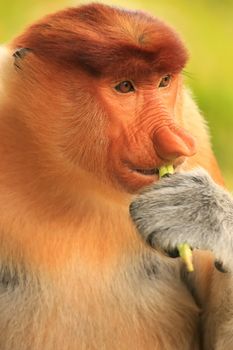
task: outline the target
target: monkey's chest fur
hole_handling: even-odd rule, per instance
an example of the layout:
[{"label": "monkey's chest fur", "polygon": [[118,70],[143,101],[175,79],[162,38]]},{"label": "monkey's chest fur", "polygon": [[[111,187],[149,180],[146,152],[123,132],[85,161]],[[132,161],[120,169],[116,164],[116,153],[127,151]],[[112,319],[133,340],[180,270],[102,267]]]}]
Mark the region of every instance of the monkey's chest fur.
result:
[{"label": "monkey's chest fur", "polygon": [[[66,268],[59,271],[54,275],[44,275],[43,271],[35,273],[10,269],[5,267],[2,269],[0,296],[0,350],[68,350],[89,349],[108,350],[177,349],[188,350],[199,349],[198,328],[199,311],[186,287],[179,278],[179,272],[177,267],[164,265],[162,261],[155,265],[151,265],[151,256],[146,251],[146,255],[134,256],[132,261],[125,261],[106,270],[100,272],[92,271],[83,265],[75,264],[75,258]],[[161,278],[166,274],[167,278]]]}]

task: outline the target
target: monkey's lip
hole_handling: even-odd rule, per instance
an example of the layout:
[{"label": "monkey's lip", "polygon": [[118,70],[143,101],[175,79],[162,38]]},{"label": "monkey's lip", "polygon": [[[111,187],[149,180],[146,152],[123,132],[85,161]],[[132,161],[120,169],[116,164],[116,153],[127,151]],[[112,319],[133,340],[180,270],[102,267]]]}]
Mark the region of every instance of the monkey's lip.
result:
[{"label": "monkey's lip", "polygon": [[[141,175],[142,175],[148,178],[151,177],[159,177],[159,168],[162,166],[169,164],[169,162],[163,162],[159,167],[157,166],[145,168],[136,166],[133,166],[131,163],[129,166],[130,170],[135,173]],[[178,172],[180,167],[184,162],[186,158],[184,157],[180,157],[179,159],[172,163],[174,170],[175,173]]]},{"label": "monkey's lip", "polygon": [[131,170],[133,170],[133,171],[138,173],[142,175],[149,176],[158,175],[159,173],[159,168],[150,168],[146,169],[142,168],[136,168]]},{"label": "monkey's lip", "polygon": [[128,191],[132,193],[136,193],[143,188],[143,187],[148,186],[158,181],[159,181],[159,168],[158,166],[150,167],[152,166],[145,167],[131,164],[128,162],[123,164],[125,165],[121,168],[120,174],[121,176],[120,178],[124,186],[126,186]]},{"label": "monkey's lip", "polygon": [[154,167],[153,164],[153,163],[147,165],[145,164],[136,164],[130,161],[125,161],[126,162],[123,162],[125,168],[131,173],[136,175],[140,175],[144,177],[152,177],[152,178],[159,175],[159,167],[155,165]]}]

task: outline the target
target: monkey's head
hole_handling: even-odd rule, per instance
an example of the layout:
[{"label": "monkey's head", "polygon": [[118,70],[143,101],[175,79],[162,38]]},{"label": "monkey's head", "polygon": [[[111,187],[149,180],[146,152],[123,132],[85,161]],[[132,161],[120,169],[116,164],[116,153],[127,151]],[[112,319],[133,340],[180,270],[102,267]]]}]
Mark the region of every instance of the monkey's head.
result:
[{"label": "monkey's head", "polygon": [[98,4],[91,4],[56,13],[48,16],[33,25],[11,43],[10,47],[14,56],[16,81],[15,82],[16,102],[28,131],[40,146],[65,165],[75,170],[80,169],[88,174],[96,176],[102,181],[130,192],[134,192],[156,180],[158,167],[167,163],[176,165],[185,157],[192,156],[195,151],[194,139],[182,128],[182,71],[187,59],[187,53],[181,41],[171,28],[160,21],[142,12],[127,11]]}]

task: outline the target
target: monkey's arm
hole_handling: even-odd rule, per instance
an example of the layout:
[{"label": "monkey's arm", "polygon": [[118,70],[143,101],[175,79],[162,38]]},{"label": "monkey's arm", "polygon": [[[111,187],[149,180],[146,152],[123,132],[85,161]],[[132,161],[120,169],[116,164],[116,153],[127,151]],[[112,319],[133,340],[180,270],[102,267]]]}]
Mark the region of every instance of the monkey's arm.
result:
[{"label": "monkey's arm", "polygon": [[204,170],[199,169],[197,170],[183,174],[176,174],[168,178],[163,179],[149,189],[132,203],[130,209],[132,217],[142,235],[152,246],[169,252],[176,250],[177,245],[186,242],[193,248],[212,251],[217,261],[222,261],[224,265],[229,271],[233,271],[233,199],[231,195],[222,188],[216,184]]},{"label": "monkey's arm", "polygon": [[[194,251],[194,272],[187,272],[185,265],[181,271],[181,277],[202,310],[201,327],[204,349],[229,350],[233,348],[233,338],[232,334],[233,324],[233,199],[231,195],[215,183],[205,171],[200,169],[189,173],[177,174],[162,180],[136,199],[131,206],[131,214],[141,234],[153,247],[174,253],[178,244],[187,242],[191,247],[201,249]],[[227,273],[222,273],[214,268],[214,261],[218,263],[218,270],[220,261]],[[206,250],[214,254],[206,252]]]}]

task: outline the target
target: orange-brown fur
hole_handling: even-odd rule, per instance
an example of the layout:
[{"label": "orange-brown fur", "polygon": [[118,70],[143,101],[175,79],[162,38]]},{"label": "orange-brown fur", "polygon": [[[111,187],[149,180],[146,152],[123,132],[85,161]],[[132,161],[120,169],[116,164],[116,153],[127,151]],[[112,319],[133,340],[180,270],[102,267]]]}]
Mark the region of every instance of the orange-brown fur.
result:
[{"label": "orange-brown fur", "polygon": [[[185,285],[179,278],[180,264],[152,250],[142,242],[129,217],[128,207],[135,193],[150,181],[133,177],[122,168],[121,159],[125,158],[142,167],[155,167],[166,163],[166,159],[160,158],[152,146],[150,130],[157,128],[167,121],[168,125],[176,125],[189,131],[198,141],[196,155],[189,158],[181,152],[175,158],[171,149],[163,149],[180,171],[187,170],[199,165],[205,167],[218,182],[223,182],[211,148],[207,128],[189,93],[183,87],[180,71],[186,60],[185,50],[175,34],[161,23],[143,14],[127,14],[101,5],[90,5],[79,9],[68,10],[47,18],[28,30],[2,51],[0,61],[0,221],[0,263],[7,265],[10,271],[18,271],[18,281],[13,290],[11,283],[2,289],[0,303],[0,346],[2,350],[99,349],[148,349],[199,349],[199,308]],[[125,73],[134,75],[143,89],[136,107],[132,97],[114,95],[108,84],[128,78]],[[172,72],[177,80],[176,86],[169,96],[152,98],[154,88],[163,74]],[[103,26],[102,16],[112,29],[104,38],[88,31],[85,26],[88,20],[93,26],[93,17],[84,17],[85,11],[96,11],[100,22],[98,28]],[[212,266],[206,256],[206,272],[196,272],[202,303],[208,293],[208,282],[212,273]],[[75,45],[75,39],[87,32],[91,43],[99,44],[89,47],[88,56]],[[114,53],[107,45],[114,39],[119,47],[129,46],[112,64],[106,65]],[[13,52],[19,47],[26,47],[32,50],[14,66]],[[148,39],[149,57],[136,48],[135,40],[143,33],[142,41]],[[156,56],[158,47],[152,47],[150,43],[156,41],[153,32],[153,26],[158,29],[161,57]],[[158,262],[164,269],[164,278],[156,280],[152,273]],[[83,22],[77,31],[75,25],[80,15]],[[46,35],[52,35],[52,45],[48,45]],[[180,55],[174,56],[173,47],[180,50]],[[205,256],[201,256],[201,261],[200,266],[205,266]],[[39,33],[44,28],[45,32],[44,41]],[[100,51],[106,61],[100,62]],[[123,61],[125,51],[129,63]],[[67,37],[73,30],[70,41],[66,41]],[[156,100],[163,104],[161,108],[156,105]],[[135,22],[134,15],[140,21]],[[150,66],[150,59],[155,63]]]}]

